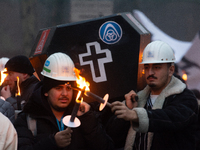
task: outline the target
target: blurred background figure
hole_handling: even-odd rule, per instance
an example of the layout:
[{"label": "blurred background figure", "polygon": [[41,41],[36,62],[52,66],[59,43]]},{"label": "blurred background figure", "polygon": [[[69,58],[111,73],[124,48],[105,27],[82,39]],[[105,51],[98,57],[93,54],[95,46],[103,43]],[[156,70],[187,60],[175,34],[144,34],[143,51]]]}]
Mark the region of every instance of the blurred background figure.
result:
[{"label": "blurred background figure", "polygon": [[7,101],[13,106],[15,110],[21,110],[24,108],[23,107],[28,100],[31,95],[34,88],[37,82],[39,81],[33,74],[35,71],[30,61],[29,62],[29,58],[23,55],[18,55],[9,59],[9,60],[5,65],[5,69],[7,70],[3,73],[7,75],[4,82],[6,82],[6,86],[4,86],[1,90],[1,94],[5,99]]},{"label": "blurred background figure", "polygon": [[[11,122],[13,123],[15,119],[15,113],[14,109],[9,102],[5,101],[4,97],[0,96],[0,112],[10,119]],[[1,90],[1,86],[2,88],[4,83],[5,85],[4,80],[6,76],[3,72],[4,72],[4,69],[5,65],[9,59],[10,58],[4,57],[3,56],[0,60],[0,72],[1,70],[0,77],[0,88]]]},{"label": "blurred background figure", "polygon": [[1,126],[0,131],[0,150],[17,150],[17,148],[18,140],[16,131],[13,125],[8,119],[9,118],[5,117],[1,112],[0,114],[0,122]]},{"label": "blurred background figure", "polygon": [[0,72],[1,70],[0,79],[0,87],[2,85],[6,76],[3,72],[5,67],[5,65],[9,59],[10,58],[5,57],[1,57],[3,58],[0,58]]}]

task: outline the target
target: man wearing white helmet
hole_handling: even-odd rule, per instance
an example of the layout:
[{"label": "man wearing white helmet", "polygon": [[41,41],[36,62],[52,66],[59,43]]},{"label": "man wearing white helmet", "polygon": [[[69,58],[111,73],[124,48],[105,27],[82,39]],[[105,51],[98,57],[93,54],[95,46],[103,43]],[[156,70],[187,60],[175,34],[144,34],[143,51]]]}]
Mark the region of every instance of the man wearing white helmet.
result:
[{"label": "man wearing white helmet", "polygon": [[[40,82],[36,87],[31,97],[25,106],[24,105],[23,113],[20,114],[14,124],[18,134],[19,143],[18,148],[20,150],[29,150],[27,149],[36,150],[76,150],[80,149],[85,150],[102,150],[106,149],[108,150],[113,149],[113,143],[111,139],[105,132],[102,128],[95,116],[94,112],[90,109],[90,105],[82,101],[81,108],[85,107],[84,111],[78,110],[77,116],[82,124],[79,127],[70,129],[64,125],[62,119],[66,116],[71,114],[74,107],[75,99],[78,91],[74,91],[71,87],[76,87],[76,78],[74,70],[74,64],[70,57],[63,53],[58,52],[53,54],[49,56],[45,62],[42,73],[41,73],[44,77],[43,81]],[[29,116],[28,118],[36,121],[35,127],[27,126],[27,116]],[[31,130],[33,133],[32,135]]]},{"label": "man wearing white helmet", "polygon": [[[198,106],[197,101],[194,95],[191,91],[187,89],[186,85],[177,78],[173,76],[174,70],[174,65],[175,59],[173,51],[169,45],[161,41],[155,41],[148,44],[144,50],[143,55],[143,60],[141,64],[144,64],[145,77],[147,85],[144,89],[136,94],[133,90],[126,94],[124,102],[120,102],[116,101],[111,104],[112,110],[117,117],[124,120],[119,126],[121,130],[124,129],[124,132],[128,132],[126,140],[125,149],[132,150],[195,150],[195,140],[194,136],[196,129],[195,127],[197,123],[198,110]],[[130,121],[131,126],[129,130],[127,129],[127,125]],[[117,118],[112,122],[117,125]],[[138,96],[138,100],[136,100],[135,96]]]}]

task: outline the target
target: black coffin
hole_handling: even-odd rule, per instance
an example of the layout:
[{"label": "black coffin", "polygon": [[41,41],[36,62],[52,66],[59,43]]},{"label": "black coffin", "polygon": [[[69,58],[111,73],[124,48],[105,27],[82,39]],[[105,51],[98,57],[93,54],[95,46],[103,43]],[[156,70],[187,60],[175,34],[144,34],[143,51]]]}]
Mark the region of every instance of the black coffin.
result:
[{"label": "black coffin", "polygon": [[[82,71],[82,75],[90,84],[90,91],[101,97],[108,93],[109,95],[109,101],[122,100],[124,99],[124,95],[131,90],[139,90],[144,87],[145,83],[142,72],[142,66],[138,64],[141,62],[143,49],[150,41],[150,33],[129,13],[122,13],[86,21],[68,24],[58,25],[58,26],[41,29],[38,34],[30,54],[30,60],[36,70],[38,76],[42,79],[40,72],[42,71],[43,65],[47,57],[53,53],[58,52],[63,52],[69,55],[72,59],[75,65],[75,67]],[[90,101],[86,97],[85,101]]]}]

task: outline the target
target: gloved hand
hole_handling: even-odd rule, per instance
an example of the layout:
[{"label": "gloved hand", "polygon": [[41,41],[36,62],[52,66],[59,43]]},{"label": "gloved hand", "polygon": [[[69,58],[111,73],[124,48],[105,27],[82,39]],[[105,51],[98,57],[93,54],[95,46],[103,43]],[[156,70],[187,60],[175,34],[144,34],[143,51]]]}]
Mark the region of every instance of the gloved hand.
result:
[{"label": "gloved hand", "polygon": [[71,141],[71,135],[72,131],[71,128],[66,128],[65,130],[57,132],[54,137],[56,142],[57,146],[62,148],[67,146],[70,145]]}]

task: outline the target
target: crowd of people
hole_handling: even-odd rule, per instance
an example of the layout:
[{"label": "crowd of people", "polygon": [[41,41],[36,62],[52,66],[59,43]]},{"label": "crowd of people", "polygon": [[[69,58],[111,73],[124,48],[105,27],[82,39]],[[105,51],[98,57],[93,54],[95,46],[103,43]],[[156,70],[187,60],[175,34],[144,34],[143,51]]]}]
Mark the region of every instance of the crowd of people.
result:
[{"label": "crowd of people", "polygon": [[[144,89],[138,92],[132,90],[128,93],[124,93],[125,100],[112,102],[110,107],[100,112],[95,109],[94,104],[83,102],[78,105],[76,99],[77,93],[77,78],[75,73],[73,60],[66,54],[61,52],[57,52],[50,55],[45,61],[41,75],[44,77],[40,80],[33,75],[35,71],[28,57],[20,55],[1,61],[3,65],[1,68],[6,77],[0,88],[0,120],[1,124],[0,135],[0,149],[3,150],[88,150],[191,150],[200,149],[200,125],[198,101],[200,97],[199,90],[192,90],[188,89],[186,83],[177,76],[174,53],[171,47],[167,43],[160,41],[153,41],[146,46],[143,52],[143,58],[141,63],[144,67],[144,74],[147,85]],[[68,125],[63,121],[66,116],[70,116],[77,106],[76,116],[80,121],[80,125],[76,127]],[[110,116],[106,122],[102,122],[102,118],[108,114]]]}]

